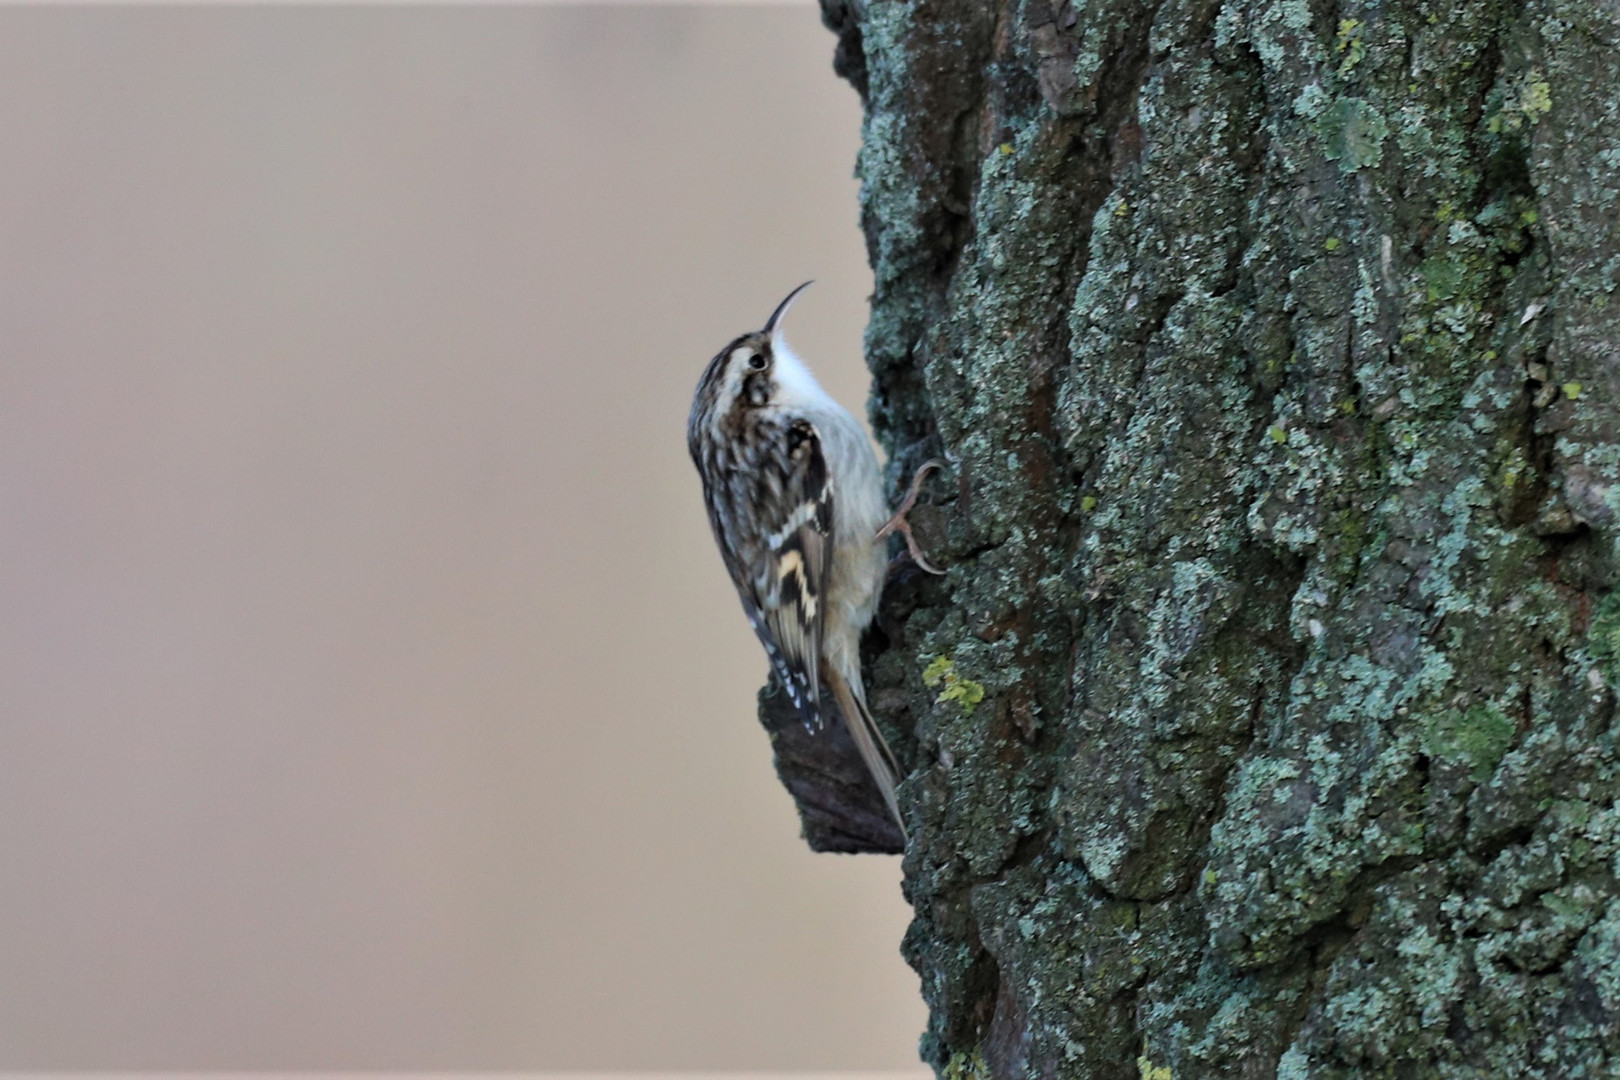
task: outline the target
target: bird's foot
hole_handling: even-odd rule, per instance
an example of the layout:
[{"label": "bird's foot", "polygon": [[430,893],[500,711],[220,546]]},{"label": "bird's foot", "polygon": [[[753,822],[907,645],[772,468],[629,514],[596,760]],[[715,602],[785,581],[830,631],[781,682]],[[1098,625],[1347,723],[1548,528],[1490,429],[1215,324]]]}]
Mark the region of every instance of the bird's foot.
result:
[{"label": "bird's foot", "polygon": [[876,537],[881,538],[897,531],[904,537],[910,557],[923,570],[931,574],[942,575],[946,572],[931,565],[920,549],[914,536],[907,517],[919,497],[923,481],[930,472],[945,468],[948,463],[942,459],[934,458],[924,463],[915,473],[907,494],[893,517],[878,530]]}]

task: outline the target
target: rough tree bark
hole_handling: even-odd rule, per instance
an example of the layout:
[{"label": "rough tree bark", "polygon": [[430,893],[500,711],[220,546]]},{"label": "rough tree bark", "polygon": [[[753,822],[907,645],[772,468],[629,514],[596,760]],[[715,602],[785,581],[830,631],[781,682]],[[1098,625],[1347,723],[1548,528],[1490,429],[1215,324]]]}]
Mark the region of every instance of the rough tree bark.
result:
[{"label": "rough tree bark", "polygon": [[[869,686],[912,772],[901,792],[914,829],[904,871],[916,918],[904,946],[932,1012],[922,1054],[947,1077],[1586,1077],[1620,1075],[1620,776],[1614,687],[1620,686],[1620,593],[1614,593],[1620,477],[1620,6],[1571,0],[821,0],[838,63],[867,106],[858,177],[875,286],[867,345],[874,420],[900,482],[922,458],[947,451],[958,465],[916,522],[947,578],[897,577],[869,645]],[[895,846],[869,802],[851,819],[778,741],[814,845],[843,850]]]}]

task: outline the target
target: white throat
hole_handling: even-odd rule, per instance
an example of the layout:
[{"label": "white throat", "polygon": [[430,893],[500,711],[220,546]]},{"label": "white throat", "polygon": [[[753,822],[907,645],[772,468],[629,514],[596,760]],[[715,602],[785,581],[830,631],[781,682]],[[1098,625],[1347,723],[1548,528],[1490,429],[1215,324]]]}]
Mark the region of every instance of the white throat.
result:
[{"label": "white throat", "polygon": [[772,341],[772,351],[774,362],[774,379],[779,389],[775,405],[841,409],[819,384],[810,370],[789,347],[781,334],[777,332]]}]

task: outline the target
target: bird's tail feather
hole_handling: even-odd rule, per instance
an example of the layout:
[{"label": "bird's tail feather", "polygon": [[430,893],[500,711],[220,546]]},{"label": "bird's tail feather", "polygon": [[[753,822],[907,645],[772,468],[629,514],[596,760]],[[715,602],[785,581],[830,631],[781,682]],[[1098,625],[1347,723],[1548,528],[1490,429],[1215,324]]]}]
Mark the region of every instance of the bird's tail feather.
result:
[{"label": "bird's tail feather", "polygon": [[900,776],[898,762],[883,736],[867,706],[863,689],[857,681],[853,685],[836,671],[830,671],[827,681],[846,721],[846,726],[903,837],[909,837],[899,810],[896,791]]}]

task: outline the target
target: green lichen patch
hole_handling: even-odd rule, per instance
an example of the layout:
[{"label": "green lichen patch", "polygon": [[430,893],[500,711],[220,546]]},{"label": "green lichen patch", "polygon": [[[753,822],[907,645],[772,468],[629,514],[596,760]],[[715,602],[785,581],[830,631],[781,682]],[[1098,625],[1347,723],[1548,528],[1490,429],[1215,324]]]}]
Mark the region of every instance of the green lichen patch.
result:
[{"label": "green lichen patch", "polygon": [[1423,745],[1425,753],[1433,757],[1469,766],[1476,782],[1487,779],[1511,747],[1516,736],[1516,723],[1494,707],[1480,705],[1465,709],[1448,709],[1425,717],[1423,724]]},{"label": "green lichen patch", "polygon": [[1420,274],[1424,283],[1428,300],[1433,301],[1448,301],[1454,299],[1462,289],[1467,273],[1467,266],[1462,260],[1444,256],[1436,256],[1425,260],[1420,266]]},{"label": "green lichen patch", "polygon": [[1377,166],[1382,161],[1382,145],[1389,132],[1389,126],[1383,115],[1368,101],[1361,98],[1343,98],[1336,101],[1324,111],[1317,121],[1324,157],[1337,162],[1346,173]]}]

